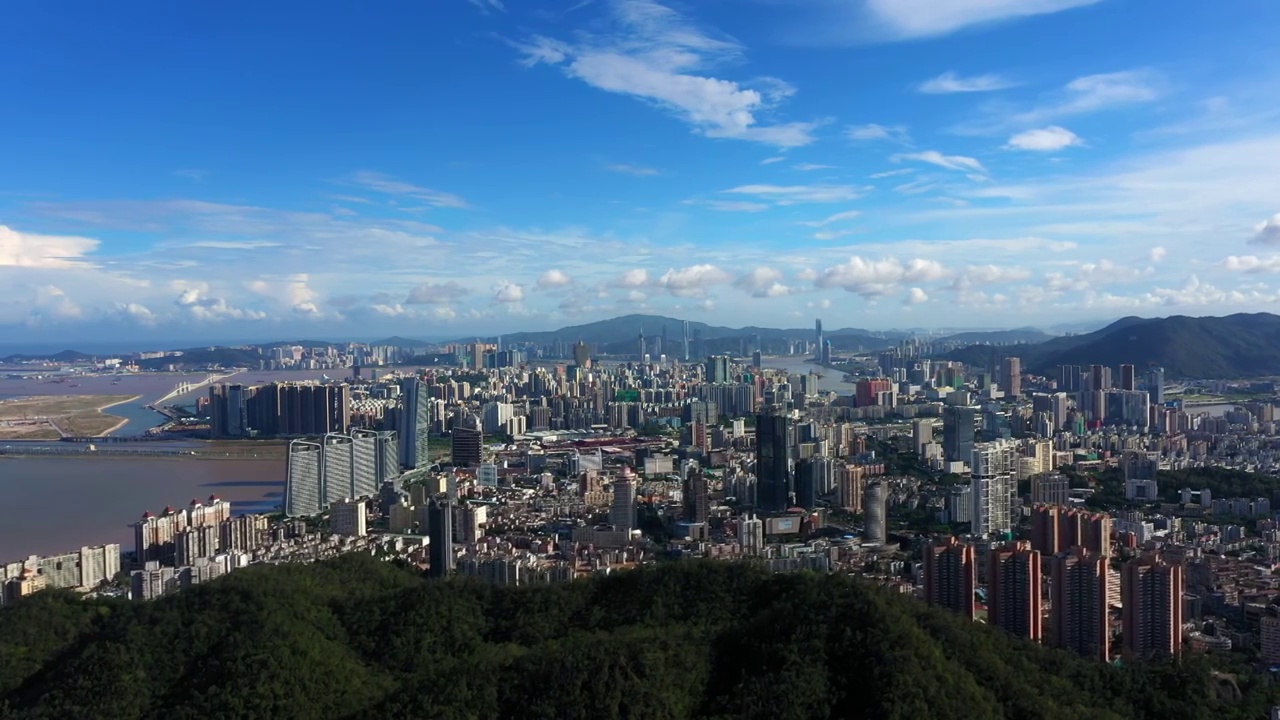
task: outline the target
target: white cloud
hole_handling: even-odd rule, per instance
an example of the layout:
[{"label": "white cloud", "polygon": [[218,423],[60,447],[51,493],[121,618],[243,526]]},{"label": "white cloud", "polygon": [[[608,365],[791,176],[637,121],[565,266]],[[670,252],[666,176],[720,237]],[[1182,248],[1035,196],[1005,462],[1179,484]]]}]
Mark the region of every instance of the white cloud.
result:
[{"label": "white cloud", "polygon": [[968,266],[961,277],[957,279],[957,286],[965,286],[969,283],[976,283],[986,285],[1019,281],[1025,280],[1031,277],[1031,273],[1027,269],[1019,267],[1003,267],[989,264],[978,266]]},{"label": "white cloud", "polygon": [[909,289],[907,296],[904,301],[904,304],[909,305],[914,305],[921,304],[928,301],[929,297],[927,293],[922,289],[918,287],[913,287]]},{"label": "white cloud", "polygon": [[772,157],[766,158],[759,163],[762,165],[768,165],[784,161],[786,158],[782,156],[776,156]]},{"label": "white cloud", "polygon": [[905,144],[911,143],[906,127],[900,125],[888,126],[873,123],[846,127],[844,135],[847,139],[855,141],[872,141],[883,140]]},{"label": "white cloud", "polygon": [[647,270],[642,268],[636,268],[624,272],[618,279],[617,284],[623,287],[630,288],[636,288],[646,286],[649,282],[649,275]]},{"label": "white cloud", "polygon": [[809,144],[820,122],[794,122],[763,126],[757,117],[794,93],[793,87],[771,77],[756,81],[757,88],[704,74],[709,66],[740,57],[743,48],[729,38],[712,36],[671,9],[650,0],[618,0],[610,5],[613,33],[581,36],[575,44],[538,36],[518,45],[526,65],[547,64],[560,66],[567,75],[602,90],[639,98],[667,109],[708,137],[743,139],[787,148]]},{"label": "white cloud", "polygon": [[661,174],[659,170],[650,167],[621,163],[606,165],[606,169],[613,172],[641,177],[656,176]]},{"label": "white cloud", "polygon": [[903,168],[895,170],[876,173],[869,176],[872,179],[880,179],[897,176],[908,174],[915,172],[915,168]]},{"label": "white cloud", "polygon": [[699,296],[703,295],[707,287],[728,283],[732,279],[729,273],[712,264],[701,264],[678,269],[670,269],[657,279],[657,285],[666,289],[670,294],[681,297]]},{"label": "white cloud", "polygon": [[900,162],[904,160],[913,160],[931,164],[948,169],[986,173],[985,169],[979,161],[970,157],[955,155],[945,155],[933,150],[914,153],[902,153],[891,156],[891,161]]},{"label": "white cloud", "polygon": [[782,186],[763,184],[742,185],[722,192],[729,193],[751,195],[783,206],[806,203],[825,203],[855,200],[866,194],[872,188],[847,185],[810,185]]},{"label": "white cloud", "polygon": [[818,240],[825,241],[832,241],[847,236],[857,234],[862,231],[856,230],[840,230],[838,231],[822,231],[814,233],[813,237]]},{"label": "white cloud", "polygon": [[404,302],[411,305],[426,304],[449,304],[471,293],[468,289],[451,280],[443,283],[435,283],[425,282],[417,285],[410,290]]},{"label": "white cloud", "polygon": [[1163,82],[1159,75],[1149,70],[1131,70],[1083,76],[1072,80],[1047,103],[1012,117],[1012,124],[1019,126],[1035,125],[1058,118],[1091,113],[1115,107],[1144,103],[1158,99],[1162,93]]},{"label": "white cloud", "polygon": [[225,298],[214,296],[207,296],[204,290],[198,287],[188,287],[181,291],[175,303],[181,309],[197,320],[204,321],[247,320],[262,320],[267,318],[267,313],[257,310],[240,308],[230,305]]},{"label": "white cloud", "polygon": [[359,171],[350,178],[351,182],[366,189],[388,195],[411,198],[435,207],[465,208],[469,205],[464,199],[454,194],[434,190],[405,182],[384,174],[370,171]]},{"label": "white cloud", "polygon": [[1229,256],[1222,262],[1222,266],[1229,271],[1251,274],[1280,272],[1280,256],[1273,255],[1265,258],[1254,256]]},{"label": "white cloud", "polygon": [[1006,148],[1013,149],[1035,151],[1055,151],[1084,143],[1075,133],[1059,126],[1050,126],[1045,128],[1029,130],[1016,134],[1009,139]]},{"label": "white cloud", "polygon": [[822,227],[837,222],[854,219],[860,216],[862,213],[856,210],[851,210],[830,215],[821,220],[815,221],[803,221],[799,224],[811,227]]},{"label": "white cloud", "polygon": [[1162,262],[1167,257],[1167,251],[1165,247],[1161,246],[1157,246],[1150,249],[1148,256],[1150,261],[1154,263]]},{"label": "white cloud", "polygon": [[1278,213],[1267,220],[1259,224],[1255,228],[1255,235],[1250,241],[1251,244],[1265,245],[1280,245],[1280,213]]},{"label": "white cloud", "polygon": [[495,301],[500,303],[511,304],[520,303],[524,298],[524,288],[519,284],[505,281],[499,284],[494,297]]},{"label": "white cloud", "polygon": [[771,206],[765,203],[745,201],[707,200],[700,199],[684,201],[683,204],[704,206],[722,212],[745,212],[750,213],[761,212],[770,209]]},{"label": "white cloud", "polygon": [[919,92],[927,94],[940,94],[982,92],[993,91],[1015,87],[1018,83],[995,74],[986,74],[967,77],[961,77],[951,70],[924,82],[918,88]]},{"label": "white cloud", "polygon": [[502,0],[468,0],[469,3],[479,9],[482,14],[488,14],[492,11],[505,12],[506,8]]},{"label": "white cloud", "polygon": [[800,171],[812,171],[830,169],[835,169],[837,166],[823,164],[809,163],[801,163],[792,166],[792,169]]},{"label": "white cloud", "polygon": [[829,288],[838,287],[867,298],[875,298],[894,292],[904,283],[911,283],[935,281],[946,276],[949,272],[938,261],[916,258],[904,263],[893,257],[874,260],[852,255],[849,261],[824,269],[814,282],[818,287]]},{"label": "white cloud", "polygon": [[116,314],[123,319],[137,323],[145,326],[154,326],[157,321],[157,317],[150,309],[143,305],[130,302],[132,303],[118,303],[116,307]]},{"label": "white cloud", "polygon": [[537,282],[538,287],[544,289],[558,288],[567,286],[573,284],[573,278],[561,270],[556,268],[552,268],[544,272],[539,278]]},{"label": "white cloud", "polygon": [[832,305],[832,300],[823,298],[825,299],[807,303],[807,307],[817,309],[829,309]]},{"label": "white cloud", "polygon": [[93,239],[69,236],[56,236],[22,233],[0,224],[0,267],[41,268],[68,268],[87,267],[83,258],[97,249],[99,242]]},{"label": "white cloud", "polygon": [[743,275],[735,282],[735,286],[749,293],[754,298],[768,298],[779,297],[791,294],[794,290],[782,283],[782,274],[778,269],[762,266],[753,269]]},{"label": "white cloud", "polygon": [[82,309],[59,287],[52,285],[44,285],[36,288],[35,297],[28,321],[37,324],[46,320],[59,321],[80,319],[83,314]]},{"label": "white cloud", "polygon": [[1092,4],[1100,0],[863,0],[863,8],[878,24],[877,31],[890,33],[895,40],[943,35],[971,26],[1059,12],[1068,9]]}]

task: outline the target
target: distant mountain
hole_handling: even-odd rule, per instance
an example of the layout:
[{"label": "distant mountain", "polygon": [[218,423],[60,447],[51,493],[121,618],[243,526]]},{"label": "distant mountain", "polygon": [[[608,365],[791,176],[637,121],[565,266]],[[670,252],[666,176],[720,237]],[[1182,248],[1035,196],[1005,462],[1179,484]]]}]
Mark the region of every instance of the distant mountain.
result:
[{"label": "distant mountain", "polygon": [[947,358],[983,366],[1003,356],[1015,355],[1021,358],[1023,368],[1031,372],[1052,374],[1060,364],[1083,365],[1098,364],[1114,368],[1124,364],[1134,364],[1141,373],[1146,367],[1165,367],[1166,377],[1192,379],[1208,378],[1223,379],[1280,375],[1280,316],[1265,313],[1200,318],[1181,316],[1150,319],[1126,317],[1092,333],[1059,337],[1032,345],[1001,347],[978,345],[958,349],[946,354]]},{"label": "distant mountain", "polygon": [[368,343],[371,346],[388,346],[398,348],[420,348],[429,346],[433,344],[425,341],[406,338],[399,336],[394,336],[385,339]]},{"label": "distant mountain", "polygon": [[[633,314],[549,331],[511,333],[500,336],[504,344],[568,342],[582,341],[595,346],[604,353],[626,353],[632,351],[642,330],[648,340],[666,335],[672,346],[683,338],[685,320],[655,315]],[[688,321],[690,336],[700,334],[709,352],[738,352],[756,335],[765,345],[792,340],[811,340],[814,334],[813,327],[787,329],[756,327],[733,328]],[[824,337],[831,340],[836,350],[866,351],[890,346],[908,335],[899,331],[879,332],[853,328],[825,330]],[[488,342],[496,341],[497,335],[478,339]],[[478,338],[461,338],[455,342],[472,342]]]},{"label": "distant mountain", "polygon": [[44,360],[56,362],[69,363],[83,362],[88,360],[92,360],[94,356],[71,350],[66,350],[50,355],[36,355],[16,354],[4,358],[0,358],[0,362],[9,363],[20,363],[35,360]]},{"label": "distant mountain", "polygon": [[1035,328],[1023,328],[1011,330],[963,332],[935,339],[934,342],[957,344],[976,344],[1009,345],[1024,343],[1039,343],[1051,340],[1054,336]]}]

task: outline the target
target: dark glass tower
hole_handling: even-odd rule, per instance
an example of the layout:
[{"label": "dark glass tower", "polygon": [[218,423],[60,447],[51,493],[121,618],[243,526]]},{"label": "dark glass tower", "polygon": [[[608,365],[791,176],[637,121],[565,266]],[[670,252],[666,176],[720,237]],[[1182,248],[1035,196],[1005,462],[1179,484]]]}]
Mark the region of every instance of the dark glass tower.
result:
[{"label": "dark glass tower", "polygon": [[793,483],[792,443],[793,427],[786,415],[765,413],[756,416],[756,471],[757,479],[755,508],[762,513],[777,513],[785,511],[789,507]]}]

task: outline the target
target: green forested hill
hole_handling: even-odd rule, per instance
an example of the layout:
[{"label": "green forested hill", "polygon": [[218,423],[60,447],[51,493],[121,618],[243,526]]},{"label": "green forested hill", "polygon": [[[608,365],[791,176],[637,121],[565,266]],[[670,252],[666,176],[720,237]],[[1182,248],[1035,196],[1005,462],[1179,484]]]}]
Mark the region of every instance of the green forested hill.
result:
[{"label": "green forested hill", "polygon": [[560,720],[699,718],[852,718],[960,720],[991,718],[1261,718],[1275,693],[1242,676],[1243,703],[1230,705],[1216,699],[1204,660],[1117,669],[1033,645],[839,576],[771,575],[745,564],[679,563],[560,586],[500,589],[459,581],[433,583],[365,556],[348,556],[322,565],[250,567],[210,584],[154,603],[84,602],[62,593],[43,593],[0,612],[0,717],[75,718],[553,718]]}]

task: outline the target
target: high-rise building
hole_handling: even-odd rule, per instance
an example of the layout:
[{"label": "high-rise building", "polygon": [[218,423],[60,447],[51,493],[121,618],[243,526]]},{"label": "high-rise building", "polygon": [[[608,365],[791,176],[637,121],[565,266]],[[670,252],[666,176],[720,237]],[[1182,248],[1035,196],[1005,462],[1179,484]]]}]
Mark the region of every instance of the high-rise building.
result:
[{"label": "high-rise building", "polygon": [[1126,391],[1133,391],[1137,390],[1136,383],[1135,367],[1131,364],[1122,364],[1120,367],[1120,389]]},{"label": "high-rise building", "polygon": [[446,497],[435,497],[428,500],[427,509],[427,525],[429,564],[428,576],[434,578],[446,578],[454,568],[453,537],[453,505]]},{"label": "high-rise building", "polygon": [[929,418],[918,418],[913,421],[912,430],[913,449],[919,457],[923,458],[925,454],[925,449],[928,444],[932,443],[933,439],[933,420]]},{"label": "high-rise building", "polygon": [[825,342],[822,323],[821,319],[815,319],[815,351],[817,359],[822,360]]},{"label": "high-rise building", "polygon": [[794,430],[788,416],[778,412],[756,415],[756,488],[755,509],[765,513],[781,513],[791,506],[790,498],[793,484],[793,469],[792,452]]},{"label": "high-rise building", "polygon": [[314,515],[345,498],[356,498],[376,495],[382,485],[400,475],[398,464],[390,459],[397,453],[397,440],[395,432],[378,432],[356,429],[349,435],[329,433],[318,441],[294,440],[289,444],[285,496],[285,514],[293,517]]},{"label": "high-rise building", "polygon": [[706,523],[709,517],[710,507],[710,489],[705,473],[700,469],[693,469],[687,475],[684,482],[685,486],[683,494],[685,520],[696,523]]},{"label": "high-rise building", "polygon": [[1015,635],[1033,640],[1040,640],[1042,636],[1042,618],[1040,554],[1024,541],[1010,542],[1003,547],[994,547],[990,550],[987,567],[988,587],[988,624],[1005,630]]},{"label": "high-rise building", "polygon": [[1110,389],[1111,385],[1110,378],[1110,368],[1104,366],[1099,364],[1094,364],[1090,366],[1089,375],[1089,386],[1092,391],[1100,391]]},{"label": "high-rise building", "polygon": [[609,513],[610,523],[616,530],[630,532],[636,525],[635,485],[631,479],[620,479],[613,482],[613,495]]},{"label": "high-rise building", "polygon": [[1182,565],[1169,564],[1153,555],[1127,563],[1123,568],[1121,574],[1122,634],[1125,654],[1137,658],[1178,656],[1181,652],[1184,581]]},{"label": "high-rise building", "polygon": [[1106,661],[1110,660],[1108,614],[1108,602],[1111,581],[1107,558],[1076,547],[1072,551],[1055,554],[1051,560],[1051,641],[1053,645],[1085,657]]},{"label": "high-rise building", "polygon": [[1164,369],[1161,367],[1153,367],[1148,371],[1146,379],[1146,388],[1151,404],[1162,407],[1165,401],[1164,394]]},{"label": "high-rise building", "polygon": [[949,406],[943,410],[943,450],[945,459],[949,462],[971,462],[974,444],[976,413],[976,409],[971,407]]},{"label": "high-rise building", "polygon": [[1081,547],[1098,557],[1110,557],[1110,545],[1111,519],[1107,514],[1090,512],[1079,508],[1068,508],[1056,505],[1037,505],[1032,511],[1032,530],[1031,537],[1032,547],[1047,556],[1067,551],[1074,547]]},{"label": "high-rise building", "polygon": [[579,341],[573,345],[573,354],[574,364],[582,368],[592,368],[592,363],[589,348],[585,342]]},{"label": "high-rise building", "polygon": [[977,582],[977,565],[974,548],[952,537],[940,543],[929,545],[924,549],[922,571],[924,586],[924,599],[931,605],[948,609],[971,619],[976,618],[976,605],[974,595]]},{"label": "high-rise building", "polygon": [[882,546],[887,542],[887,503],[888,487],[880,481],[867,482],[864,492],[863,506],[864,516],[863,544]]},{"label": "high-rise building", "polygon": [[1070,483],[1066,475],[1054,474],[1042,474],[1031,478],[1031,500],[1033,505],[1047,504],[1064,506],[1068,504],[1069,497]]},{"label": "high-rise building", "polygon": [[483,433],[479,428],[456,426],[452,429],[451,446],[451,460],[453,465],[460,467],[470,467],[480,465],[483,459]]},{"label": "high-rise building", "polygon": [[974,506],[972,525],[972,533],[981,536],[1009,532],[1012,528],[1012,501],[1017,489],[1016,474],[1018,456],[1016,443],[1007,439],[992,442],[975,444],[973,448],[971,482]]},{"label": "high-rise building", "polygon": [[764,521],[749,513],[740,520],[740,542],[744,554],[753,556],[762,554],[764,546]]},{"label": "high-rise building", "polygon": [[707,383],[715,384],[720,383],[727,383],[731,382],[730,373],[729,357],[725,355],[714,355],[707,358],[705,370],[705,379]]},{"label": "high-rise building", "polygon": [[1006,397],[1015,398],[1021,396],[1021,369],[1020,358],[1016,357],[1006,357],[1003,361],[1002,366],[1001,389]]},{"label": "high-rise building", "polygon": [[1063,392],[1072,393],[1079,392],[1085,389],[1082,382],[1082,374],[1080,366],[1074,365],[1063,365],[1059,367],[1059,374],[1058,389]]},{"label": "high-rise building", "polygon": [[881,393],[893,392],[893,381],[888,378],[868,378],[857,381],[855,388],[855,401],[858,407],[874,406],[880,404]]},{"label": "high-rise building", "polygon": [[683,328],[682,337],[682,356],[684,362],[689,362],[691,358],[691,350],[690,343],[691,343],[689,322],[686,319],[682,324]]},{"label": "high-rise building", "polygon": [[332,505],[330,516],[330,529],[333,534],[338,535],[356,537],[364,537],[367,533],[367,506],[364,500],[345,498]]},{"label": "high-rise building", "polygon": [[1125,479],[1125,492],[1126,500],[1142,502],[1155,502],[1159,497],[1157,477],[1160,463],[1160,453],[1132,450],[1126,450],[1123,455],[1121,461]]},{"label": "high-rise building", "polygon": [[413,469],[430,462],[429,433],[433,419],[432,414],[434,402],[423,383],[415,377],[402,379],[400,384],[401,396],[401,410],[398,416],[399,458],[400,465],[405,469]]}]

